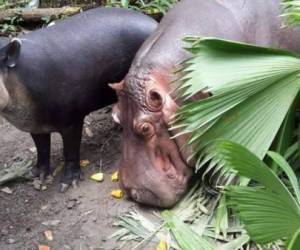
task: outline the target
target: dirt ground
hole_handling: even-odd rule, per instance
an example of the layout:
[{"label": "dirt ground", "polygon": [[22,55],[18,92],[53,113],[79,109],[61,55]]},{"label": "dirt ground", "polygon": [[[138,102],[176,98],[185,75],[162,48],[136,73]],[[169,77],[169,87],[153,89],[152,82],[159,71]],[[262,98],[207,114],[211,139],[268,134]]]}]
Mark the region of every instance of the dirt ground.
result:
[{"label": "dirt ground", "polygon": [[[118,184],[111,182],[109,174],[117,169],[120,156],[120,146],[121,142],[120,131],[113,123],[108,112],[103,110],[91,114],[86,120],[81,149],[81,159],[88,159],[91,165],[83,170],[85,177],[77,189],[71,188],[64,194],[58,193],[59,183],[59,176],[56,177],[54,182],[44,191],[35,190],[32,185],[32,181],[15,181],[6,184],[0,188],[9,187],[14,193],[8,194],[0,191],[0,250],[37,250],[39,245],[48,245],[53,250],[83,250],[118,249],[120,244],[114,240],[107,238],[117,229],[113,226],[116,216],[137,205],[125,199],[119,200],[112,198],[110,194],[112,189],[118,188]],[[0,169],[9,166],[18,160],[30,161],[36,159],[33,142],[28,134],[18,130],[6,122],[0,116]],[[59,134],[53,134],[52,139],[51,165],[54,170],[62,161],[62,143]],[[99,170],[101,164],[106,177],[103,183],[97,183],[89,179],[90,175]],[[44,234],[45,230],[51,230],[53,235],[53,241],[47,240]],[[50,221],[56,225],[49,226],[42,225]]]}]

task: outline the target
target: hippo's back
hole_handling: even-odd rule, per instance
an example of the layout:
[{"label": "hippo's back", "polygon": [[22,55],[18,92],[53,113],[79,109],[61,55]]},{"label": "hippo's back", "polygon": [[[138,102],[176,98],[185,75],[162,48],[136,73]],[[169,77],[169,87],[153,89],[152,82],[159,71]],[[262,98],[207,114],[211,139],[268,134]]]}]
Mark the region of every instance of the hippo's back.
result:
[{"label": "hippo's back", "polygon": [[282,14],[281,4],[281,0],[253,0],[249,1],[241,0],[182,0],[165,16],[155,32],[148,38],[139,51],[134,62],[135,67],[139,68],[152,67],[153,65],[168,68],[175,65],[186,58],[188,54],[183,48],[185,44],[182,40],[185,36],[192,36],[215,37],[249,43],[264,46],[287,49],[296,52],[300,52],[300,34],[299,29],[283,28],[283,20],[278,16]]}]

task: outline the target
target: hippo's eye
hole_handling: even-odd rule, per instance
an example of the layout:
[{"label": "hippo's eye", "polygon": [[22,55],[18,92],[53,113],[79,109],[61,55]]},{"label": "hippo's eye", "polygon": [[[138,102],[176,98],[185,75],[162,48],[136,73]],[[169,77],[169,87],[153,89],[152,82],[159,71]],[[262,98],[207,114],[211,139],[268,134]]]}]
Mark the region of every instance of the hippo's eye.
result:
[{"label": "hippo's eye", "polygon": [[142,122],[138,124],[137,124],[134,126],[136,131],[139,135],[142,135],[148,138],[152,137],[153,136],[155,131],[154,132],[154,128],[152,124],[148,122]]},{"label": "hippo's eye", "polygon": [[158,90],[154,89],[151,89],[147,94],[147,100],[146,98],[147,103],[147,107],[148,107],[150,111],[156,112],[161,110],[163,105],[164,100],[163,99],[162,95],[160,94]]}]

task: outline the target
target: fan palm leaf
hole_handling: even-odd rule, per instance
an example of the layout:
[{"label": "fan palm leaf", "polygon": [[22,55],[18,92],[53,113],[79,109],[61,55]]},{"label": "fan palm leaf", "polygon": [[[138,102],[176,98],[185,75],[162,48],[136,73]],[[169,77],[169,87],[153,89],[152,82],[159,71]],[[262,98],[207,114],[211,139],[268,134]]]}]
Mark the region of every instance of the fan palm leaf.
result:
[{"label": "fan palm leaf", "polygon": [[191,45],[188,50],[193,53],[193,57],[183,63],[181,83],[179,89],[180,97],[186,100],[200,92],[208,92],[213,95],[205,100],[189,101],[179,108],[175,120],[170,129],[182,128],[180,134],[191,133],[189,144],[194,144],[195,152],[199,156],[196,166],[197,170],[207,163],[211,162],[206,172],[210,172],[217,166],[214,173],[221,169],[216,160],[211,161],[216,154],[207,144],[211,141],[217,139],[225,139],[234,141],[245,146],[262,159],[270,147],[299,91],[300,83],[299,75],[300,71],[300,60],[299,56],[285,51],[261,47],[211,38],[186,38]]},{"label": "fan palm leaf", "polygon": [[296,242],[299,240],[297,235],[300,228],[300,216],[299,187],[296,176],[286,161],[278,154],[274,152],[269,152],[269,154],[286,174],[294,192],[291,192],[287,187],[265,163],[247,149],[233,142],[225,141],[215,143],[215,149],[218,154],[219,159],[224,163],[225,168],[235,171],[240,175],[252,179],[259,183],[263,187],[225,186],[225,193],[229,199],[229,203],[234,209],[243,223],[251,239],[260,244],[266,244],[284,238],[292,238],[291,242]]}]

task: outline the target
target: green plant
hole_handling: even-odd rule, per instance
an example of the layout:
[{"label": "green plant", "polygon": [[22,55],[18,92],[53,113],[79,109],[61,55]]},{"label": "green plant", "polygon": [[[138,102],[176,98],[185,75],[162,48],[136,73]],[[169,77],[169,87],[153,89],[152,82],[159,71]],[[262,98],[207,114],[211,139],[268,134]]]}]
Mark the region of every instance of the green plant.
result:
[{"label": "green plant", "polygon": [[121,249],[129,241],[136,241],[140,242],[130,249],[148,249],[144,247],[149,241],[158,242],[162,239],[166,240],[170,249],[183,250],[238,250],[248,243],[249,237],[236,221],[231,221],[231,228],[226,235],[216,234],[214,231],[214,215],[213,211],[217,201],[208,196],[201,185],[201,181],[198,181],[185,196],[180,203],[170,210],[165,210],[161,212],[156,212],[150,216],[146,214],[142,214],[135,210],[129,212],[120,216],[118,220],[114,225],[120,228],[111,236],[123,242]]},{"label": "green plant", "polygon": [[286,18],[288,24],[291,25],[299,25],[300,23],[300,1],[298,0],[283,0],[283,2],[282,4],[284,9],[284,13],[281,16],[285,18]]},{"label": "green plant", "polygon": [[28,4],[29,0],[0,0],[0,10],[3,10],[13,8],[20,8],[24,7]]},{"label": "green plant", "polygon": [[269,152],[268,156],[277,163],[281,170],[288,179],[288,183],[284,184],[274,172],[261,160],[247,149],[235,143],[227,141],[217,143],[214,147],[217,153],[217,157],[223,162],[226,169],[230,171],[234,170],[237,174],[257,182],[260,186],[234,186],[232,185],[224,187],[226,196],[229,198],[229,205],[233,207],[238,216],[243,223],[251,239],[260,244],[266,244],[281,239],[285,240],[286,244],[286,249],[299,249],[300,245],[298,245],[300,238],[299,234],[300,228],[300,190],[296,175],[283,157],[274,152]]},{"label": "green plant", "polygon": [[138,0],[134,1],[130,0],[111,0],[107,1],[107,6],[116,7],[128,8],[147,13],[148,14],[166,14],[166,12],[178,1],[176,0]]},{"label": "green plant", "polygon": [[5,18],[5,23],[1,24],[0,23],[0,28],[2,33],[14,33],[18,31],[19,29],[19,25],[23,20],[21,14],[21,12],[17,12],[13,17]]},{"label": "green plant", "polygon": [[[193,54],[192,58],[184,62],[182,72],[183,76],[181,79],[182,83],[178,91],[183,99],[187,100],[199,91],[210,92],[212,96],[203,100],[188,102],[179,109],[173,128],[181,129],[183,133],[192,133],[189,143],[195,145],[195,153],[198,159],[195,169],[206,167],[204,175],[210,174],[210,176],[216,175],[218,181],[223,179],[223,183],[230,183],[232,175],[228,175],[225,179],[219,178],[223,167],[213,158],[216,154],[212,148],[206,145],[211,141],[217,139],[225,139],[234,141],[245,146],[262,160],[281,129],[282,138],[291,126],[283,126],[286,117],[299,91],[300,56],[288,52],[216,39],[188,38],[184,39],[192,45],[187,49]],[[279,149],[284,152],[289,145],[285,145]]]}]

